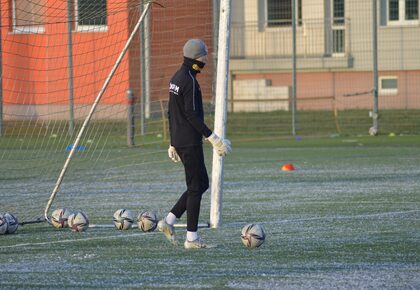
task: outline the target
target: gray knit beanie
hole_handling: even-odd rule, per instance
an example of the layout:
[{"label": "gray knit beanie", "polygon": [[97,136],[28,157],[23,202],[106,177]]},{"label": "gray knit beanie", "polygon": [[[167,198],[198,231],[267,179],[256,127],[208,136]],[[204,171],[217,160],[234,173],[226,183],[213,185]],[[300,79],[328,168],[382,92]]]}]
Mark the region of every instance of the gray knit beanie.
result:
[{"label": "gray knit beanie", "polygon": [[185,44],[183,48],[183,53],[185,57],[192,59],[197,59],[203,56],[208,54],[208,49],[206,45],[202,40],[198,39],[189,39]]}]

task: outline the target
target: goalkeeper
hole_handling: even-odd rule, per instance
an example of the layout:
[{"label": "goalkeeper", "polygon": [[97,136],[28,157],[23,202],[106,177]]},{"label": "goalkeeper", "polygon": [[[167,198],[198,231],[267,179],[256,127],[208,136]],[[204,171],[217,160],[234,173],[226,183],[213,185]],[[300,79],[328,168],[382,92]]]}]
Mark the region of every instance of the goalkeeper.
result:
[{"label": "goalkeeper", "polygon": [[184,245],[185,249],[200,248],[207,248],[206,244],[199,236],[197,232],[202,195],[209,187],[209,181],[203,155],[203,136],[209,141],[220,156],[224,156],[231,151],[229,140],[223,139],[218,136],[209,129],[204,122],[204,115],[202,97],[200,86],[195,77],[204,67],[208,60],[208,48],[201,39],[190,39],[185,44],[183,48],[184,62],[172,78],[169,85],[169,102],[168,115],[171,141],[168,151],[169,157],[175,162],[181,161],[184,167],[187,189],[180,197],[166,217],[159,222],[158,227],[165,235],[168,240],[175,244],[175,234],[174,227],[175,221],[187,211],[187,233]]}]

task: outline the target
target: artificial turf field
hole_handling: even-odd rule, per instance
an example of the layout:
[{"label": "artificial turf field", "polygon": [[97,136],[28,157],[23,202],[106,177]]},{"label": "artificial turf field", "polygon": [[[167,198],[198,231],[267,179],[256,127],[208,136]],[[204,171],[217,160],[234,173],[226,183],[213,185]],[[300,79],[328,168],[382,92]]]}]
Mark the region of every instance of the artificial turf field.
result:
[{"label": "artificial turf field", "polygon": [[[183,249],[184,229],[177,229],[177,238],[181,245],[176,247],[168,244],[160,232],[144,233],[136,229],[121,232],[111,228],[91,228],[83,233],[72,233],[67,229],[57,230],[45,223],[21,226],[15,235],[0,235],[0,288],[110,288],[171,289],[199,288],[220,289],[420,289],[420,136],[360,137],[262,141],[245,143],[233,142],[233,153],[225,159],[222,225],[219,229],[200,229],[200,234],[208,243],[218,245],[214,249],[188,251]],[[142,210],[155,210],[160,217],[168,211],[185,187],[182,167],[167,160],[166,149],[162,148],[106,149],[101,151],[102,155],[113,156],[124,155],[128,158],[108,158],[108,164],[96,166],[95,171],[88,170],[89,162],[75,161],[83,169],[82,174],[70,173],[52,208],[64,206],[85,211],[93,224],[111,223],[113,211],[123,207],[131,209],[135,214]],[[0,165],[3,174],[0,187],[0,212],[13,211],[31,216],[42,213],[58,172],[52,171],[52,177],[36,177],[31,161],[24,162],[21,169],[18,162],[4,158]],[[241,227],[251,222],[263,225],[267,235],[265,243],[259,249],[251,250],[244,248],[240,240]],[[208,221],[210,202],[209,190],[202,199],[201,222]],[[136,150],[143,150],[142,156],[151,156],[135,163],[129,154]],[[297,170],[288,172],[280,171],[283,163],[293,163]],[[210,147],[205,147],[208,172],[212,173]],[[30,150],[24,150],[25,154],[31,155]],[[56,152],[48,157],[54,159]]]}]

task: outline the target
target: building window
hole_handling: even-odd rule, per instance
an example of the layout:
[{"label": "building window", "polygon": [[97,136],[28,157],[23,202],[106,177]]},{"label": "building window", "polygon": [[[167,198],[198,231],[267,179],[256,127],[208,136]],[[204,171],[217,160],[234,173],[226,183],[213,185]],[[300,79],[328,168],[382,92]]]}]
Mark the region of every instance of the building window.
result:
[{"label": "building window", "polygon": [[[267,27],[292,26],[292,1],[296,0],[267,0]],[[298,25],[302,25],[302,0],[297,0],[297,7],[296,11],[297,15],[296,16],[298,20]]]},{"label": "building window", "polygon": [[406,0],[405,3],[405,19],[408,20],[418,20],[419,18],[419,5],[418,0]]},{"label": "building window", "polygon": [[78,31],[90,31],[88,32],[107,31],[107,9],[106,0],[75,0],[75,30]]},{"label": "building window", "polygon": [[344,0],[332,0],[332,26],[333,48],[333,55],[338,56],[343,56],[345,52],[345,5]]},{"label": "building window", "polygon": [[11,26],[14,33],[44,33],[45,30],[43,21],[44,17],[45,6],[43,0],[11,0],[12,16],[11,18],[12,24]]},{"label": "building window", "polygon": [[413,24],[415,25],[419,23],[419,0],[388,0],[388,21],[389,25],[409,25]]},{"label": "building window", "polygon": [[396,76],[385,76],[379,78],[379,94],[382,95],[397,95],[398,93],[398,77]]},{"label": "building window", "polygon": [[345,22],[345,11],[344,0],[333,0],[333,24],[336,25],[343,25]]}]

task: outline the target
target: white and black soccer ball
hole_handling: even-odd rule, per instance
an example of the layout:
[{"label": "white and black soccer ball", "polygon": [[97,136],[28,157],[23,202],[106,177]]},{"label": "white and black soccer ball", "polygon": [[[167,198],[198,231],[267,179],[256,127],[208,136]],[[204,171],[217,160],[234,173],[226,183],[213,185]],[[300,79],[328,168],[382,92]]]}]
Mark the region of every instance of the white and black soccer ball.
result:
[{"label": "white and black soccer ball", "polygon": [[89,220],[86,214],[82,212],[77,212],[69,215],[68,220],[68,227],[74,232],[82,232],[87,230],[89,226]]},{"label": "white and black soccer ball", "polygon": [[138,228],[142,230],[144,232],[151,232],[155,230],[157,226],[158,223],[158,219],[156,213],[152,211],[143,211],[145,212],[141,212],[138,217]]},{"label": "white and black soccer ball", "polygon": [[132,212],[130,210],[126,209],[120,209],[116,211],[113,216],[113,221],[116,228],[116,229],[121,230],[127,230],[131,228],[134,221]]},{"label": "white and black soccer ball", "polygon": [[58,208],[52,212],[51,219],[51,224],[56,228],[64,228],[68,227],[68,218],[72,213],[69,209],[65,208]]},{"label": "white and black soccer ball", "polygon": [[16,216],[10,213],[6,213],[5,212],[4,217],[7,223],[7,227],[6,234],[12,234],[16,232],[18,227],[18,220]]},{"label": "white and black soccer ball", "polygon": [[3,214],[0,214],[0,235],[5,234],[6,234],[8,226],[7,220],[6,219]]},{"label": "white and black soccer ball", "polygon": [[252,224],[248,224],[242,228],[241,235],[241,240],[244,245],[248,248],[255,248],[259,247],[264,243],[265,239],[265,233],[263,227],[258,224],[254,224],[250,223]]}]

